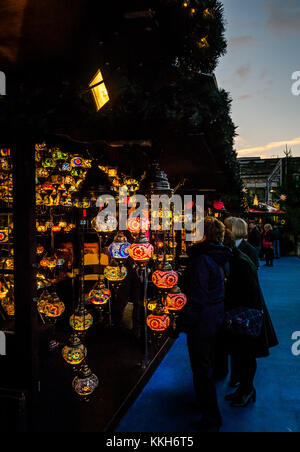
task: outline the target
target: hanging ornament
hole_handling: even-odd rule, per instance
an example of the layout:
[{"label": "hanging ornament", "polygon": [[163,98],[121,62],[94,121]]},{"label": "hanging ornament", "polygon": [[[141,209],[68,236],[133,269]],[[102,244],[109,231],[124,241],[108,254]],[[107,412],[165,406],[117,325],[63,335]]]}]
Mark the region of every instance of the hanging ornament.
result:
[{"label": "hanging ornament", "polygon": [[8,296],[8,297],[1,300],[1,305],[4,311],[8,317],[14,317],[15,315],[15,304],[12,296]]},{"label": "hanging ornament", "polygon": [[77,335],[72,335],[72,336],[69,341],[69,344],[64,347],[62,351],[62,355],[64,360],[69,364],[73,366],[77,366],[81,364],[83,362],[87,355],[87,350],[85,346],[84,346]]},{"label": "hanging ornament", "polygon": [[112,232],[116,230],[118,224],[117,219],[111,216],[106,216],[108,217],[102,218],[104,217],[99,215],[94,219],[92,220],[91,224],[93,229],[98,233],[107,233]]},{"label": "hanging ornament", "polygon": [[137,263],[143,265],[147,265],[149,261],[152,257],[154,252],[154,247],[149,243],[144,234],[145,233],[140,233],[139,237],[138,238],[135,242],[135,243],[130,246],[129,250],[129,254],[132,259]]},{"label": "hanging ornament", "polygon": [[92,395],[99,385],[99,381],[96,375],[94,375],[87,365],[87,364],[84,363],[81,368],[78,377],[77,375],[73,381],[73,387],[76,393],[80,396],[86,398],[91,395]]},{"label": "hanging ornament", "polygon": [[155,286],[159,288],[160,289],[171,289],[177,284],[178,280],[178,274],[174,271],[173,270],[171,264],[166,259],[158,266],[158,270],[153,273],[152,280]]},{"label": "hanging ornament", "polygon": [[85,332],[89,330],[93,324],[93,318],[91,314],[83,307],[80,307],[70,318],[70,325],[73,330],[80,333],[81,332]]}]

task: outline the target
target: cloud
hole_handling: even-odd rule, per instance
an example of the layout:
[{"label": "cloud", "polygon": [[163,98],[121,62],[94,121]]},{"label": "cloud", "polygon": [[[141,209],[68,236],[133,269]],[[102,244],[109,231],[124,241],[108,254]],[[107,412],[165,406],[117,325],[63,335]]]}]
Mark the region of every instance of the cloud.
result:
[{"label": "cloud", "polygon": [[242,100],[248,100],[252,98],[252,95],[250,94],[246,94],[244,95],[240,96],[239,95],[238,100],[244,101]]},{"label": "cloud", "polygon": [[251,70],[251,68],[250,64],[246,64],[241,66],[236,70],[235,75],[242,79],[246,79],[250,74]]},{"label": "cloud", "polygon": [[268,24],[274,32],[295,33],[300,33],[300,5],[298,0],[286,0],[283,2],[278,2],[274,1],[267,1],[265,5],[269,15],[268,20]]},{"label": "cloud", "polygon": [[247,156],[256,153],[270,151],[275,149],[284,148],[286,145],[291,146],[296,145],[300,145],[300,137],[288,140],[275,142],[268,143],[268,144],[255,147],[242,149],[238,150],[238,154],[242,154],[242,156]]},{"label": "cloud", "polygon": [[241,36],[230,38],[228,44],[231,49],[236,50],[241,48],[242,47],[248,46],[253,44],[257,41],[253,36],[249,35],[243,35],[245,36]]}]

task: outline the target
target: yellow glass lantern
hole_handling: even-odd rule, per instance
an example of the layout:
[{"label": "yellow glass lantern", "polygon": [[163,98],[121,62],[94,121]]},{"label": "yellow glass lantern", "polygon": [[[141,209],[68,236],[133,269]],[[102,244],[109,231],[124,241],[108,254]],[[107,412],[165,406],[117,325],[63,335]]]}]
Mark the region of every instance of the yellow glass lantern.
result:
[{"label": "yellow glass lantern", "polygon": [[107,266],[104,271],[104,275],[106,279],[112,283],[120,283],[126,279],[127,275],[127,271],[126,267],[122,266],[120,267],[117,263],[116,261],[112,261],[111,265]]},{"label": "yellow glass lantern", "polygon": [[59,299],[58,295],[54,292],[54,293],[50,295],[48,291],[45,291],[41,296],[40,300],[38,301],[38,305],[37,305],[39,313],[45,316],[46,318],[51,319],[58,319],[65,311],[65,306],[63,302]]},{"label": "yellow glass lantern", "polygon": [[83,362],[87,355],[87,350],[85,346],[84,346],[77,335],[73,335],[70,339],[69,344],[64,347],[62,351],[62,355],[64,360],[69,364],[73,366],[75,366],[79,365]]},{"label": "yellow glass lantern", "polygon": [[92,327],[93,323],[93,318],[91,314],[83,307],[80,307],[70,318],[70,325],[73,330],[77,332],[85,332],[89,330]]}]

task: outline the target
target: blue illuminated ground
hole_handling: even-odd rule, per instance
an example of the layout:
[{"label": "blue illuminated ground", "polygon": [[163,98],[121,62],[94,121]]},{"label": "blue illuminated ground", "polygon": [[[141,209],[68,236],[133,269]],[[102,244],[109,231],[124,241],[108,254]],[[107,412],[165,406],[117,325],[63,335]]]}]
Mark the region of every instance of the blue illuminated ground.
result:
[{"label": "blue illuminated ground", "polygon": [[[257,391],[257,403],[250,406],[245,409],[232,409],[223,398],[229,389],[227,381],[218,383],[219,402],[223,416],[223,422],[222,432],[300,432],[300,357],[293,356],[291,349],[293,332],[300,331],[300,259],[294,258],[285,258],[275,262],[274,269],[263,267],[260,271],[261,282],[265,296],[280,343],[271,353],[271,357],[257,362],[259,367],[255,383]],[[185,334],[178,339],[130,410],[126,414],[116,432],[194,432],[190,424],[200,419],[194,403],[194,395]]]}]

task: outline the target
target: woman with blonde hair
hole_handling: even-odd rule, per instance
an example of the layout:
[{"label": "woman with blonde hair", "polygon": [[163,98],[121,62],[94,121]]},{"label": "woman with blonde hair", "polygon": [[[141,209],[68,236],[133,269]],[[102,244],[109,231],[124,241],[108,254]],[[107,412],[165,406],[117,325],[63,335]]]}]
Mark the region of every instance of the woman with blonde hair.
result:
[{"label": "woman with blonde hair", "polygon": [[228,217],[224,222],[225,226],[232,234],[238,249],[249,257],[256,267],[259,270],[259,258],[256,249],[245,240],[248,235],[248,226],[245,220],[241,218],[233,217]]}]

